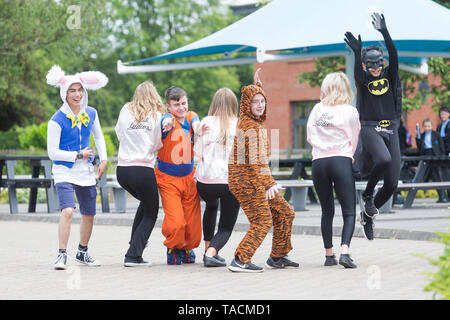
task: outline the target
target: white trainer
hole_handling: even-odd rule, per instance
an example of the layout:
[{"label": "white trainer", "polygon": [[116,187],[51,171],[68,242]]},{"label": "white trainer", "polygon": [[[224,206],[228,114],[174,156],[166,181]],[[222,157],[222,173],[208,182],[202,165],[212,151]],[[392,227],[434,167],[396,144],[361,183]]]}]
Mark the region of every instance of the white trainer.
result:
[{"label": "white trainer", "polygon": [[67,267],[67,254],[65,253],[59,253],[57,259],[54,264],[54,269],[57,270],[65,270]]}]

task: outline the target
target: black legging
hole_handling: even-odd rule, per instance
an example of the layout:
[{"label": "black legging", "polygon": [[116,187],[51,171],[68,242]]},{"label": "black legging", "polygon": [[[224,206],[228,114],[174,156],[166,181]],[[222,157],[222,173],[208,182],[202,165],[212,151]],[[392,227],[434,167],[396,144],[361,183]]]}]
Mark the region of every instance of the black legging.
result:
[{"label": "black legging", "polygon": [[341,243],[350,246],[351,239],[354,231],[356,211],[355,184],[352,172],[352,162],[351,158],[345,157],[331,157],[317,159],[312,162],[312,175],[313,181],[322,209],[321,226],[322,236],[325,249],[333,248],[332,241],[333,230],[332,226],[335,210],[333,191],[333,185],[337,197],[341,206],[343,219],[344,223],[342,228]]},{"label": "black legging", "polygon": [[388,128],[392,130],[392,134],[384,132],[377,132],[374,126],[367,126],[363,125],[360,132],[360,137],[364,150],[369,153],[374,165],[370,173],[364,194],[373,194],[374,189],[381,178],[384,180],[382,188],[376,193],[374,200],[374,204],[378,209],[389,200],[397,187],[400,174],[401,158],[398,134],[398,126],[394,126]]},{"label": "black legging", "polygon": [[130,244],[129,248],[125,256],[132,259],[139,259],[142,255],[143,251],[153,229],[156,221],[159,209],[159,198],[156,180],[153,168],[137,166],[118,166],[116,173],[119,184],[140,202],[134,220],[132,228]]},{"label": "black legging", "polygon": [[[203,232],[205,241],[211,241],[209,246],[214,248],[218,251],[226,244],[230,237],[237,219],[240,206],[238,201],[230,191],[227,184],[204,184],[197,181],[197,190],[201,198],[205,201],[206,205],[203,217]],[[219,199],[220,199],[220,218],[217,232],[214,236]]]}]

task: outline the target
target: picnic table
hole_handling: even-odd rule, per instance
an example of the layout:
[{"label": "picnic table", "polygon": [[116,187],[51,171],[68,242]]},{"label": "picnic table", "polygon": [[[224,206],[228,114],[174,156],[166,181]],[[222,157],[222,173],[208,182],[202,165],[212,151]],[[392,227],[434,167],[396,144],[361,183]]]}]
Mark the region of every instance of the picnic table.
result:
[{"label": "picnic table", "polygon": [[[47,208],[48,213],[56,213],[59,208],[59,203],[52,175],[52,163],[48,156],[4,155],[0,155],[0,187],[7,188],[8,190],[10,213],[13,214],[19,213],[18,207],[17,192],[17,188],[26,188],[30,189],[28,205],[28,213],[32,213],[36,212],[37,196],[38,188],[45,188],[46,192]],[[102,213],[110,212],[108,189],[112,189],[114,194],[115,212],[126,212],[126,191],[120,187],[116,181],[107,181],[106,171],[100,180],[97,184],[100,190],[102,209]],[[15,167],[18,161],[28,161],[30,168],[30,175],[20,176],[15,174]],[[43,166],[44,175],[40,178],[40,171]],[[3,168],[6,167],[6,177],[3,176]]]},{"label": "picnic table", "polygon": [[428,184],[428,187],[424,187],[423,184],[429,175],[430,169],[435,166],[450,167],[450,156],[446,155],[436,156],[423,155],[421,156],[404,156],[400,159],[402,160],[401,167],[408,165],[412,166],[417,164],[417,169],[414,177],[411,182],[408,194],[402,208],[410,208],[415,198],[417,191],[420,189],[448,188],[445,183],[441,183],[435,182],[434,185]]},{"label": "picnic table", "polygon": [[[409,190],[408,194],[402,208],[410,208],[419,189],[442,189],[449,188],[450,181],[436,182],[426,182],[429,170],[434,166],[450,167],[450,157],[446,155],[438,156],[401,156],[401,169],[405,166],[412,167],[417,167],[416,173],[412,181],[402,181],[405,183],[399,183],[397,190]],[[279,180],[281,185],[288,188],[283,196],[288,202],[294,194],[293,202],[295,210],[305,210],[306,206],[306,202],[305,191],[308,190],[308,195],[312,203],[316,201],[312,189],[313,185],[310,177],[306,175],[305,168],[312,166],[312,159],[308,158],[296,158],[292,159],[280,159],[275,162],[281,168],[289,167],[293,169],[291,175],[286,179]],[[392,196],[386,205],[379,211],[386,212],[390,212],[392,207]],[[362,192],[367,182],[361,181],[356,182],[357,191]],[[383,182],[381,180],[376,187],[381,188]],[[298,180],[301,176],[304,180]]]},{"label": "picnic table", "polygon": [[[13,214],[18,213],[18,205],[16,189],[19,188],[30,188],[28,207],[28,212],[36,212],[37,193],[39,188],[46,188],[47,208],[49,214],[57,211],[59,204],[53,180],[51,174],[51,160],[46,156],[32,156],[0,155],[0,187],[7,188],[9,197],[10,213]],[[24,160],[28,162],[30,167],[30,177],[16,176],[14,170],[18,160]],[[44,176],[40,178],[40,173],[42,166],[44,169]],[[3,177],[3,168],[6,167],[6,178]]]},{"label": "picnic table", "polygon": [[[275,166],[277,165],[281,168],[293,168],[291,173],[287,180],[298,180],[298,178],[306,179],[307,180],[312,179],[307,174],[305,169],[312,166],[312,158],[294,158],[292,159],[280,159],[276,161]],[[286,201],[290,200],[293,193],[297,193],[297,195],[303,197],[303,190],[296,190],[292,188],[288,188],[284,194],[284,198]],[[307,195],[312,203],[317,203],[317,200],[313,190],[311,189],[312,185],[307,189]],[[297,205],[298,209],[304,207],[298,201]],[[274,161],[272,161],[270,166],[274,165]],[[297,201],[296,200],[294,195],[293,201]]]}]

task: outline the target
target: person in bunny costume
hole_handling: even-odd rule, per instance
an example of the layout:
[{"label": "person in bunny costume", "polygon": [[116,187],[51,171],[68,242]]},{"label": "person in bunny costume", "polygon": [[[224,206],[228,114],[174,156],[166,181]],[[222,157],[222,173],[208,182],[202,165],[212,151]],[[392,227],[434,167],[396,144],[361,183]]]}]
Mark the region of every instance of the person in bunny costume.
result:
[{"label": "person in bunny costume", "polygon": [[[86,90],[96,90],[105,86],[109,80],[102,72],[94,71],[81,72],[74,75],[67,75],[59,66],[54,65],[47,74],[47,83],[60,89],[60,96],[63,102],[62,106],[55,113],[48,123],[47,144],[48,157],[53,161],[52,173],[56,188],[62,214],[59,223],[58,231],[59,245],[58,257],[54,264],[54,269],[63,270],[67,268],[67,247],[73,214],[76,207],[74,196],[75,192],[79,204],[81,216],[80,233],[80,241],[75,259],[79,262],[91,266],[101,266],[100,262],[89,255],[87,248],[93,227],[94,218],[96,211],[96,179],[100,179],[106,168],[107,160],[106,145],[96,110],[88,105],[88,95]],[[92,133],[99,154],[100,164],[96,173],[92,163],[94,156],[89,144]]]}]

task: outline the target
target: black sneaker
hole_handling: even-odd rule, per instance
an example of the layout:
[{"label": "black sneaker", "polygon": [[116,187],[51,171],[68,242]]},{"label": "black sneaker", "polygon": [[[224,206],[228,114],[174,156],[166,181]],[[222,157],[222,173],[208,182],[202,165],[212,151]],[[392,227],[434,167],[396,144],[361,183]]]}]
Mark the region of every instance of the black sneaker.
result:
[{"label": "black sneaker", "polygon": [[369,216],[373,218],[379,214],[379,211],[374,204],[373,197],[372,195],[368,195],[364,196],[363,194],[364,209],[365,213]]},{"label": "black sneaker", "polygon": [[216,258],[216,256],[211,257],[204,255],[203,260],[205,268],[206,267],[225,267],[226,265],[226,263]]},{"label": "black sneaker", "polygon": [[54,269],[59,270],[65,270],[67,266],[67,254],[65,253],[59,253],[57,259],[54,264]]},{"label": "black sneaker", "polygon": [[92,257],[91,257],[87,251],[84,251],[78,250],[77,254],[75,259],[79,262],[89,266],[97,267],[102,265],[101,264],[100,261],[96,260]]},{"label": "black sneaker", "polygon": [[352,259],[351,259],[349,254],[342,254],[340,255],[339,264],[345,267],[346,268],[356,268],[358,267],[354,264]]},{"label": "black sneaker", "polygon": [[374,226],[373,219],[369,217],[364,213],[366,212],[361,211],[360,216],[360,222],[363,227],[363,233],[366,239],[371,241],[374,239],[373,228]]},{"label": "black sneaker", "polygon": [[273,268],[298,268],[299,266],[299,264],[290,260],[289,259],[285,257],[279,258],[275,258],[269,257],[265,264],[268,268],[272,269]]},{"label": "black sneaker", "polygon": [[223,262],[227,261],[222,257],[217,254],[213,257],[222,262]]},{"label": "black sneaker", "polygon": [[333,266],[338,264],[338,260],[337,262],[336,258],[334,254],[331,256],[326,256],[326,260],[325,261],[324,266]]},{"label": "black sneaker", "polygon": [[257,273],[264,272],[264,269],[255,265],[251,263],[243,263],[236,259],[234,259],[228,267],[229,270],[233,272],[238,272]]}]

